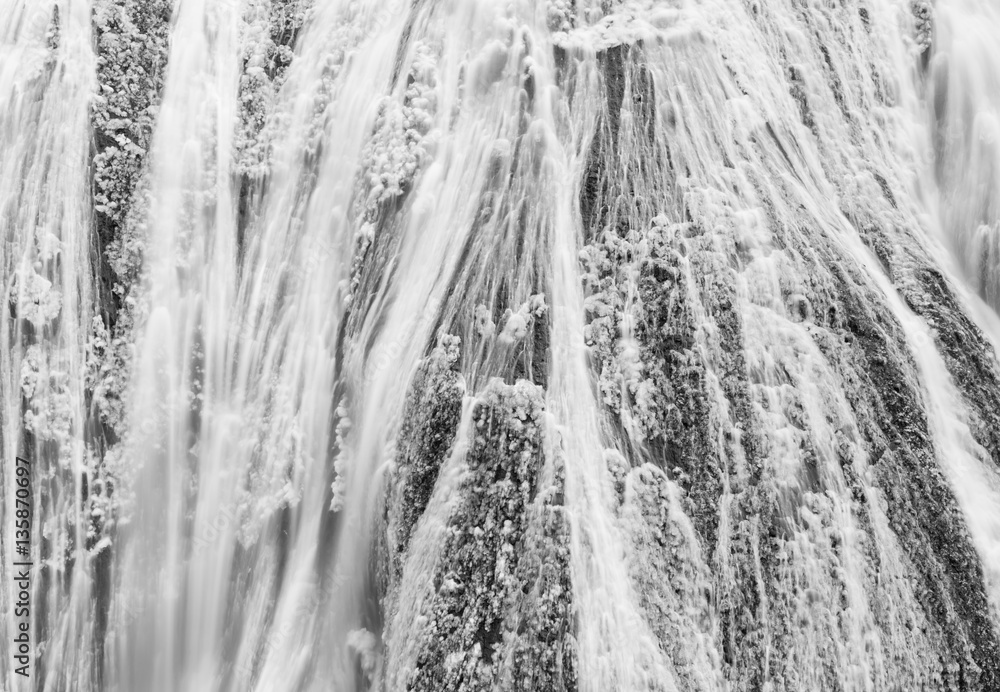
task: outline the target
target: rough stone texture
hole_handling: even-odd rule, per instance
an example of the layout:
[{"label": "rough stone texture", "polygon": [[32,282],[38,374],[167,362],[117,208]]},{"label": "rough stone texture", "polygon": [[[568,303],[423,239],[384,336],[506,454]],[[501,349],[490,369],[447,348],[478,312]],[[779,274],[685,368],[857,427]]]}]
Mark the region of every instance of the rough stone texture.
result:
[{"label": "rough stone texture", "polygon": [[630,469],[623,481],[618,515],[625,529],[630,575],[634,581],[646,619],[672,663],[678,688],[684,690],[715,690],[724,682],[712,672],[718,669],[719,654],[713,642],[712,603],[712,579],[701,557],[697,535],[671,495],[670,483],[665,473],[652,463]]},{"label": "rough stone texture", "polygon": [[718,422],[713,420],[705,366],[699,349],[695,348],[696,325],[691,293],[684,268],[684,258],[668,247],[659,248],[654,244],[653,257],[644,264],[640,274],[639,291],[647,316],[637,327],[637,338],[643,346],[640,358],[649,365],[652,397],[656,400],[656,409],[663,411],[663,434],[649,441],[657,453],[662,454],[664,468],[668,469],[686,493],[688,513],[707,545],[715,544],[718,528],[718,499],[722,491],[722,463],[715,445],[713,431],[718,431]]},{"label": "rough stone texture", "polygon": [[130,284],[137,279],[139,260],[131,256],[137,251],[129,245],[137,241],[129,237],[134,231],[127,226],[149,148],[163,84],[168,49],[167,40],[172,4],[169,0],[146,2],[104,0],[96,4],[94,14],[100,95],[93,108],[93,125],[95,133],[94,180],[97,233],[101,243],[99,259],[111,265],[101,272],[102,305],[108,309],[108,326],[112,327]]},{"label": "rough stone texture", "polygon": [[[539,479],[537,497],[525,516],[527,525],[514,577],[520,588],[511,591],[504,628],[505,636],[504,647],[508,652],[499,672],[499,687],[514,692],[530,692],[535,690],[572,691],[577,689],[576,656],[573,628],[574,624],[569,550],[570,524],[563,505],[565,471],[555,462],[552,468],[543,468]],[[546,477],[547,470],[553,473],[553,478]]]},{"label": "rough stone texture", "polygon": [[[741,154],[774,177],[765,181],[747,168],[748,188],[734,182],[732,191],[688,190],[674,208],[644,208],[649,199],[669,199],[675,159],[661,169],[643,169],[657,155],[647,150],[640,166],[628,152],[644,151],[646,106],[662,96],[646,88],[645,50],[640,46],[613,48],[599,55],[608,108],[598,117],[580,202],[589,241],[583,259],[588,298],[588,338],[595,351],[604,403],[635,463],[646,458],[664,469],[681,490],[682,503],[715,576],[712,607],[719,617],[718,648],[725,679],[737,689],[840,689],[851,654],[837,644],[848,635],[848,620],[834,612],[853,612],[847,572],[856,569],[865,588],[863,624],[880,631],[875,676],[885,684],[925,685],[928,689],[993,689],[997,684],[998,634],[989,612],[981,566],[952,491],[935,456],[916,367],[900,323],[857,259],[823,231],[808,210],[785,203],[799,193],[779,181],[796,153],[784,148],[776,129]],[[872,173],[882,224],[854,208],[845,212],[910,307],[933,327],[939,349],[969,408],[973,436],[996,459],[997,364],[990,348],[940,274],[923,254],[900,212],[889,226],[883,221],[899,204],[890,172]],[[757,339],[773,320],[802,325],[824,360],[768,364]],[[844,398],[840,423],[812,419],[797,390],[811,377],[804,367],[820,367]],[[858,100],[834,51],[821,51],[830,98],[848,124],[858,118],[848,105]],[[781,309],[755,307],[761,236],[768,238],[767,262],[779,262]],[[801,72],[792,67],[785,73],[804,125],[818,137],[825,132],[814,120]],[[778,464],[783,443],[796,438],[800,466],[791,485]],[[848,541],[836,526],[844,507],[861,536]],[[763,210],[757,226],[748,227],[738,211],[748,201]],[[817,578],[808,565],[828,564],[829,577]],[[572,57],[562,57],[567,83],[573,80]],[[831,163],[827,175],[838,181],[843,172]],[[832,455],[826,425],[836,432]]]},{"label": "rough stone texture", "polygon": [[94,133],[94,202],[96,233],[94,264],[98,282],[100,319],[95,318],[95,341],[91,356],[95,373],[89,384],[106,435],[113,441],[124,432],[123,396],[131,364],[129,348],[134,337],[135,303],[133,289],[140,276],[145,236],[147,203],[144,194],[147,157],[163,87],[168,53],[168,34],[173,3],[169,0],[138,2],[134,0],[102,0],[95,4],[94,16],[99,92],[91,114]]},{"label": "rough stone texture", "polygon": [[[950,652],[942,656],[945,682],[961,689],[991,689],[1000,684],[1000,639],[990,618],[979,559],[969,541],[964,518],[935,459],[926,420],[921,410],[920,395],[904,385],[887,384],[905,375],[893,371],[898,360],[870,341],[873,327],[852,319],[849,326],[864,349],[872,386],[883,392],[883,404],[895,430],[886,434],[888,439],[876,444],[876,449],[889,448],[879,459],[882,485],[891,495],[890,514],[906,546],[910,544],[915,570],[924,583],[922,599],[931,619],[939,624]],[[936,344],[969,412],[971,433],[996,463],[1000,463],[1000,439],[996,419],[1000,406],[1000,378],[993,350],[977,327],[971,322],[941,273],[909,247],[890,243],[891,235],[876,227],[866,227],[863,237],[871,247],[895,247],[883,254],[877,251],[906,305],[933,327]],[[912,453],[900,456],[894,434],[902,435]],[[846,304],[847,315],[864,314],[859,304]],[[898,227],[893,235],[906,238],[910,233]],[[882,417],[878,423],[886,433]],[[891,321],[882,325],[891,328]]]},{"label": "rough stone texture", "polygon": [[[527,690],[536,689],[568,690],[576,688],[568,560],[567,527],[560,508],[562,500],[562,471],[553,469],[544,485],[540,485],[543,462],[541,435],[542,408],[540,390],[528,382],[506,385],[494,380],[474,406],[466,463],[468,468],[457,491],[459,498],[451,513],[432,579],[432,589],[420,609],[420,616],[405,636],[416,637],[414,661],[405,682],[407,690],[493,690],[501,680],[505,689]],[[410,551],[422,549],[411,544]]]},{"label": "rough stone texture", "polygon": [[244,20],[241,28],[242,68],[239,88],[240,120],[235,143],[236,171],[241,177],[241,204],[245,204],[249,188],[269,173],[275,132],[284,122],[276,112],[278,93],[285,81],[286,73],[294,58],[293,46],[305,23],[310,0],[249,0],[244,9]]},{"label": "rough stone texture", "polygon": [[419,368],[410,387],[407,404],[403,414],[403,422],[397,443],[398,455],[393,475],[390,480],[391,496],[388,504],[389,522],[395,537],[392,572],[396,581],[400,576],[414,526],[427,507],[442,464],[446,461],[454,442],[461,412],[464,387],[454,361],[440,346]]}]

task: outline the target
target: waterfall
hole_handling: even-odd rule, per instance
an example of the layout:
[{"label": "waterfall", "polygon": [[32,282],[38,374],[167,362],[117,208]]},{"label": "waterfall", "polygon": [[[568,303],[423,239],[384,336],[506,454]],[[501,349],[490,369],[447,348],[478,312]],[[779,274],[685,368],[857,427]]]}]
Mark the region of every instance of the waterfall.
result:
[{"label": "waterfall", "polygon": [[4,641],[0,690],[524,691],[1000,690],[1000,19],[993,0],[545,0],[0,0],[0,262],[5,309],[0,316],[0,570]]},{"label": "waterfall", "polygon": [[[14,562],[33,562],[33,636],[47,642],[52,653],[34,669],[52,688],[66,684],[78,670],[85,680],[92,667],[93,618],[95,585],[92,573],[82,565],[96,540],[84,504],[88,475],[99,463],[87,442],[86,348],[94,305],[91,268],[90,153],[89,105],[97,90],[88,1],[62,3],[5,2],[0,84],[4,106],[0,119],[4,154],[0,166],[0,218],[5,316],[0,325],[3,412],[0,421],[4,532],[2,559],[4,635],[9,651],[0,667],[4,688],[15,689],[14,639],[17,633]],[[20,528],[36,551],[25,556],[14,551],[16,521],[27,504],[33,504],[33,529]],[[16,456],[29,458],[33,498],[18,506]]]}]

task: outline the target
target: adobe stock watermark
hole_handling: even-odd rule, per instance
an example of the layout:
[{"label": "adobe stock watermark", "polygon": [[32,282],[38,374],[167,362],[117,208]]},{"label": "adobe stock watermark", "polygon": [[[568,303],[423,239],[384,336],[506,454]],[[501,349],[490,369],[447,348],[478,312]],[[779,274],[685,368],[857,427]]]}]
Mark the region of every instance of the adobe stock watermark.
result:
[{"label": "adobe stock watermark", "polygon": [[32,570],[33,566],[31,544],[33,514],[31,476],[31,465],[28,459],[16,456],[13,471],[14,519],[12,539],[10,543],[13,547],[12,563],[14,634],[12,648],[15,674],[25,678],[30,677],[32,664],[34,659],[31,638],[31,608]]}]

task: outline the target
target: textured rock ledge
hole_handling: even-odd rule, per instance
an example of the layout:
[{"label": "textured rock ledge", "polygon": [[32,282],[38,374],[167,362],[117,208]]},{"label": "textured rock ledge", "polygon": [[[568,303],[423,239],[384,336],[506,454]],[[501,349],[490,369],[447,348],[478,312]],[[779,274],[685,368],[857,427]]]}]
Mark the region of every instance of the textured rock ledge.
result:
[{"label": "textured rock ledge", "polygon": [[[398,443],[400,453],[390,485],[387,524],[391,544],[385,600],[390,626],[387,657],[388,687],[417,690],[576,689],[571,588],[568,561],[568,525],[562,509],[563,472],[544,461],[542,391],[526,381],[506,386],[495,380],[472,405],[469,428],[458,428],[461,390],[441,348],[423,364],[411,388],[407,418]],[[448,499],[431,491],[441,472],[454,477]],[[449,448],[455,435],[468,435],[461,457],[449,462]],[[420,530],[420,521],[440,527]]]}]

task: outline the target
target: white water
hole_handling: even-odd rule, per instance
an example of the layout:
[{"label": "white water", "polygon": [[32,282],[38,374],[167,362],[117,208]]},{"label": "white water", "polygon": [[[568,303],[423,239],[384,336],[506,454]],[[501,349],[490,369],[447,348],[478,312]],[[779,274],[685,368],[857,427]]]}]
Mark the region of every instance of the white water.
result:
[{"label": "white water", "polygon": [[[952,246],[970,289],[996,309],[998,302],[998,267],[997,244],[1000,237],[1000,50],[991,35],[1000,24],[1000,8],[990,2],[947,2],[939,8],[938,48],[930,67],[934,79],[930,92],[937,129],[935,140],[935,173],[940,183],[938,205],[941,226],[934,225],[943,242]],[[971,439],[967,419],[938,354],[933,350],[924,325],[908,325],[929,391],[939,394],[931,402],[942,456],[951,462],[945,465],[968,520],[970,531],[982,556],[995,616],[1000,616],[1000,486],[1000,469],[989,463],[987,453]],[[995,348],[1000,344],[1000,327],[995,314],[981,305],[975,296],[966,299]]]},{"label": "white water", "polygon": [[[1000,606],[1000,475],[970,431],[968,412],[925,323],[911,311],[843,214],[846,210],[912,229],[903,239],[938,260],[988,338],[1000,343],[993,306],[1000,305],[1000,48],[1000,12],[986,0],[940,0],[928,83],[922,83],[907,2],[867,7],[870,33],[854,13],[789,3],[644,3],[603,11],[581,2],[577,29],[555,33],[545,5],[467,0],[388,5],[375,1],[318,3],[297,42],[294,60],[273,105],[273,153],[241,235],[235,153],[248,19],[269,11],[268,1],[184,0],[175,4],[166,80],[149,159],[150,190],[141,313],[128,398],[130,429],[119,450],[124,468],[117,526],[91,555],[82,481],[102,474],[85,434],[86,341],[96,308],[91,253],[89,108],[97,91],[88,2],[3,0],[0,16],[13,18],[0,43],[0,258],[5,296],[16,296],[18,320],[5,307],[0,337],[4,514],[0,610],[11,641],[10,474],[15,453],[33,458],[37,507],[33,546],[47,545],[45,571],[36,551],[33,636],[46,655],[31,684],[16,679],[7,654],[0,663],[2,689],[97,689],[130,691],[363,689],[350,648],[363,617],[367,560],[380,521],[372,509],[393,458],[406,393],[418,364],[450,324],[472,324],[474,302],[513,312],[493,340],[461,342],[466,401],[457,441],[412,541],[394,635],[400,643],[419,614],[420,580],[432,578],[471,430],[469,410],[496,376],[511,380],[518,323],[539,293],[548,307],[545,456],[565,465],[579,686],[586,690],[724,689],[719,615],[680,595],[682,644],[667,647],[642,602],[643,531],[632,494],[618,511],[612,467],[650,463],[641,398],[624,405],[618,433],[585,328],[588,300],[579,254],[588,239],[579,204],[590,147],[608,105],[597,51],[641,39],[656,100],[652,139],[642,129],[640,72],[628,67],[615,173],[629,180],[634,198],[616,200],[634,233],[634,255],[620,263],[627,291],[620,341],[622,389],[641,376],[629,372],[638,269],[652,250],[662,215],[678,226],[689,209],[722,248],[739,244],[747,266],[731,275],[761,422],[769,475],[795,527],[780,570],[794,588],[791,606],[762,602],[762,638],[778,638],[784,611],[799,624],[787,661],[801,690],[823,687],[822,661],[833,661],[845,689],[884,689],[899,670],[918,671],[925,642],[898,623],[879,633],[866,589],[864,541],[880,550],[893,617],[915,606],[901,553],[860,445],[850,447],[873,512],[871,537],[855,521],[835,441],[861,429],[838,375],[786,298],[809,285],[802,264],[777,244],[765,214],[843,249],[901,324],[914,360],[937,455],[981,557],[995,618]],[[724,391],[725,366],[714,316],[697,303],[695,348],[707,363],[720,447],[729,455],[714,556],[687,539],[677,559],[690,570],[690,596],[716,582],[739,589],[728,521],[752,472],[736,440],[743,437]],[[113,554],[107,632],[95,631],[94,558],[101,548]],[[779,55],[799,71],[815,125],[811,133],[789,92]],[[675,481],[663,479],[679,535],[695,535]],[[900,208],[890,213],[866,162],[890,173]],[[553,47],[566,48],[577,73],[571,87],[561,83]],[[405,644],[386,675],[398,688],[414,653]],[[806,447],[814,451],[820,491],[803,487]],[[846,121],[827,82],[836,71],[853,124]],[[684,259],[684,280],[694,295],[704,267]],[[372,209],[399,194],[401,206],[379,225]],[[48,49],[46,33],[58,4],[59,46]],[[483,190],[504,213],[481,217]],[[25,367],[38,384],[22,404]],[[872,70],[893,98],[876,99]]]},{"label": "white water", "polygon": [[[31,544],[49,543],[45,558],[34,552],[33,602],[35,611],[49,613],[44,622],[36,620],[32,631],[39,637],[42,623],[53,653],[45,689],[54,689],[64,684],[62,675],[88,677],[92,662],[89,652],[93,640],[90,574],[76,566],[86,562],[88,516],[81,510],[82,482],[92,459],[84,446],[84,353],[92,307],[90,263],[89,156],[89,105],[96,88],[88,2],[4,2],[0,8],[5,23],[0,35],[0,148],[0,266],[2,270],[4,317],[0,324],[0,391],[3,401],[0,416],[0,443],[4,462],[0,477],[4,492],[2,558],[3,594],[0,598],[5,641],[12,641],[16,631],[13,580],[14,545],[14,455],[26,456],[33,462],[34,499],[45,498],[45,505],[35,505]],[[14,661],[8,654],[0,665],[3,689],[30,689],[13,674]],[[56,11],[60,16],[59,51],[49,52],[51,18]],[[35,437],[34,449],[25,449],[22,435],[27,428]],[[32,402],[23,410],[22,393]],[[9,319],[11,307],[22,320]]]},{"label": "white water", "polygon": [[936,181],[940,184],[942,229],[951,243],[972,287],[995,307],[1000,299],[1000,277],[997,273],[1000,208],[1000,69],[1000,51],[993,33],[1000,22],[1000,11],[994,2],[943,2],[938,11],[938,49],[930,65],[931,81],[928,97],[936,127],[934,139]]}]

